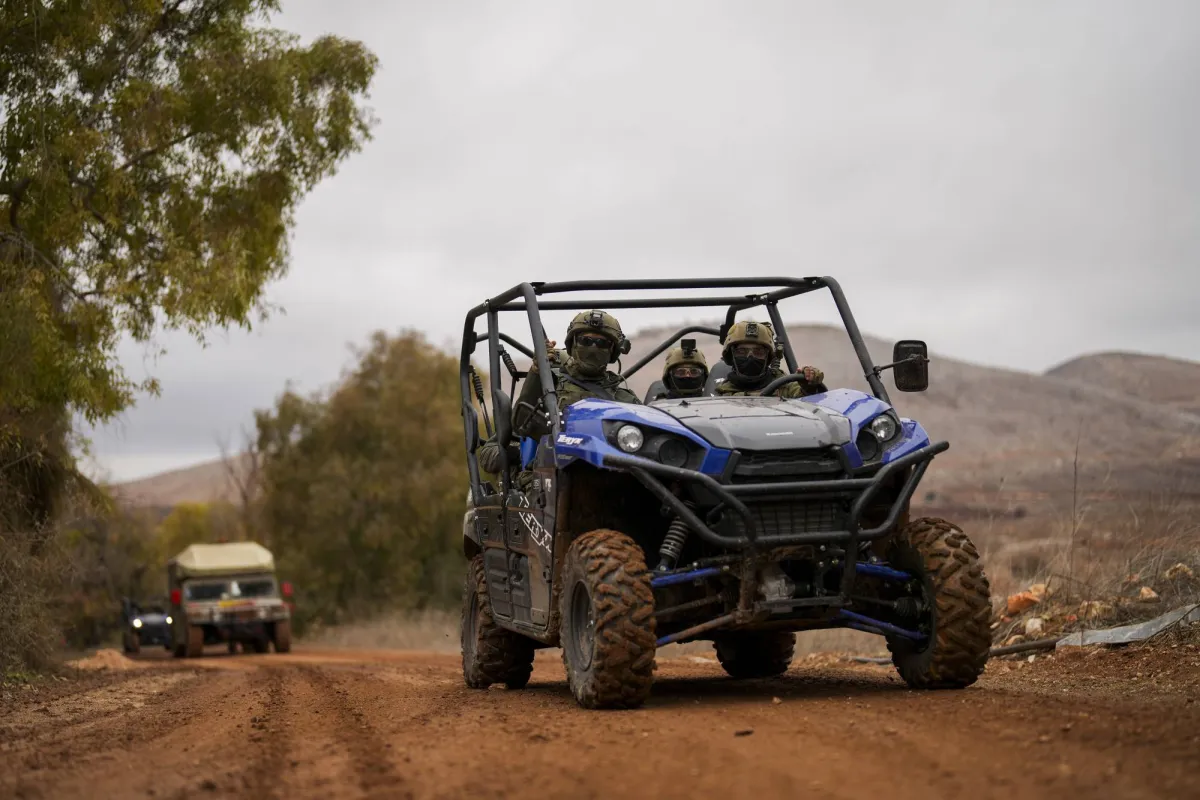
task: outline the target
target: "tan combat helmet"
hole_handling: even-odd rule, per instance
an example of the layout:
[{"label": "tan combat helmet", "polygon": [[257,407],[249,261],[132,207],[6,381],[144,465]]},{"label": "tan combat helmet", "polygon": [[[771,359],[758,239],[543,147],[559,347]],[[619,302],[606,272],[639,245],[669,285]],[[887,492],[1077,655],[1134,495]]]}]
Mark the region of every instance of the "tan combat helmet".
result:
[{"label": "tan combat helmet", "polygon": [[576,333],[600,333],[611,339],[614,344],[610,357],[610,363],[616,362],[622,354],[627,354],[630,350],[630,343],[624,336],[619,321],[612,315],[599,310],[593,310],[578,313],[572,320],[568,327],[565,339],[565,348],[568,353],[572,351]]},{"label": "tan combat helmet", "polygon": [[750,321],[741,321],[736,323],[731,327],[726,336],[722,353],[722,360],[726,363],[732,365],[733,361],[732,351],[736,345],[746,343],[756,343],[764,345],[768,351],[768,361],[773,360],[776,349],[776,341],[772,327],[769,323]]},{"label": "tan combat helmet", "polygon": [[[664,386],[671,390],[690,397],[693,393],[698,394],[702,391],[709,372],[706,357],[697,347],[694,339],[683,339],[680,346],[671,349],[668,353],[664,363],[662,378]],[[678,366],[692,366],[700,369],[702,373],[695,386],[679,386],[671,372]]]},{"label": "tan combat helmet", "polygon": [[673,348],[668,352],[664,365],[663,374],[664,381],[674,367],[682,365],[690,365],[702,368],[707,375],[708,369],[707,361],[702,351],[695,347],[694,340],[684,340],[684,345]]}]

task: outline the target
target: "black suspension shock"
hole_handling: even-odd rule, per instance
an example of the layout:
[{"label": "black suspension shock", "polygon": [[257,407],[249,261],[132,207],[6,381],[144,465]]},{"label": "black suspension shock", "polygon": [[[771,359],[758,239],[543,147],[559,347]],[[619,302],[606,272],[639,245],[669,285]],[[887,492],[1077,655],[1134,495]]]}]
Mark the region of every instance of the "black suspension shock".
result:
[{"label": "black suspension shock", "polygon": [[518,371],[514,362],[511,356],[505,348],[501,347],[499,349],[499,353],[504,365],[514,379],[517,377]]},{"label": "black suspension shock", "polygon": [[660,560],[656,571],[665,571],[675,568],[681,556],[683,548],[690,532],[687,522],[679,516],[675,516],[668,529],[659,550]]}]

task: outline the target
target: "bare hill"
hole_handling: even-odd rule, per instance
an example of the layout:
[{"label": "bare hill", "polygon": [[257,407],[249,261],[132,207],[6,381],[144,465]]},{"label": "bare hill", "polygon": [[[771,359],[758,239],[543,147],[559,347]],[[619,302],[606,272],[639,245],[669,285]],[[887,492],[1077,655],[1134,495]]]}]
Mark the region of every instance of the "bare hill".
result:
[{"label": "bare hill", "polygon": [[[231,475],[230,468],[223,460],[218,459],[112,486],[113,493],[122,501],[138,506],[168,507],[189,502],[235,502],[238,498],[237,484]],[[248,456],[238,456],[233,463],[235,475],[244,476],[250,462]]]},{"label": "bare hill", "polygon": [[1049,376],[1112,390],[1200,416],[1200,363],[1167,357],[1121,352],[1109,352],[1078,357],[1054,368],[1045,373]]}]

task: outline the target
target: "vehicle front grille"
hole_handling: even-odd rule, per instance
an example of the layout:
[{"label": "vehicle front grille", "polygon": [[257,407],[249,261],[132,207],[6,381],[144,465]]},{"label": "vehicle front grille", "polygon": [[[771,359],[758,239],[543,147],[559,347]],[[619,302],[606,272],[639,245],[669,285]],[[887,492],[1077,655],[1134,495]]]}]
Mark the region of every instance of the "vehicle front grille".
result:
[{"label": "vehicle front grille", "polygon": [[[755,521],[757,536],[770,536],[800,533],[815,533],[845,529],[847,511],[845,503],[834,500],[781,500],[746,503]],[[727,535],[746,535],[745,526],[740,516],[728,510],[722,520],[722,527]]]},{"label": "vehicle front grille", "polygon": [[817,479],[834,477],[843,471],[842,463],[831,449],[792,449],[772,451],[759,451],[739,450],[732,475],[733,483],[739,483],[779,479],[802,480],[806,478]]}]

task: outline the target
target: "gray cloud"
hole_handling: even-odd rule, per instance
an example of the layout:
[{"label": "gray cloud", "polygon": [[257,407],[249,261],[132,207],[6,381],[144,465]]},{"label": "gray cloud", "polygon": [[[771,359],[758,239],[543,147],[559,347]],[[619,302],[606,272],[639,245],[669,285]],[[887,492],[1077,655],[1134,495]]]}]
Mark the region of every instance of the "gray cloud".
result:
[{"label": "gray cloud", "polygon": [[[119,478],[215,452],[214,434],[229,435],[292,380],[309,389],[332,381],[371,328],[419,327],[438,343],[456,340],[467,307],[519,280],[582,276],[832,274],[841,278],[865,330],[888,336],[924,336],[939,353],[989,363],[1039,370],[1084,351],[1119,347],[1200,359],[1200,327],[1192,307],[1200,292],[1200,156],[1196,85],[1200,64],[1200,8],[1190,2],[921,3],[675,2],[290,2],[277,23],[308,37],[327,32],[365,40],[382,58],[372,102],[380,121],[375,140],[305,202],[297,221],[291,274],[268,293],[288,310],[251,334],[233,333],[203,350],[176,336],[163,337],[170,353],[154,367],[165,394],[128,413],[123,428],[98,431],[98,459]],[[833,320],[831,303],[797,300],[793,317]],[[628,328],[689,315],[626,313]],[[139,349],[123,353],[134,375],[142,372]]]}]

